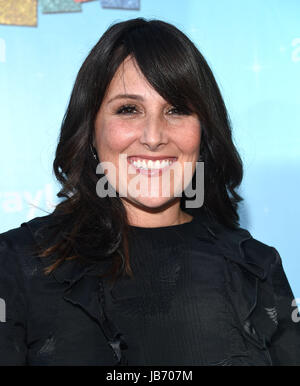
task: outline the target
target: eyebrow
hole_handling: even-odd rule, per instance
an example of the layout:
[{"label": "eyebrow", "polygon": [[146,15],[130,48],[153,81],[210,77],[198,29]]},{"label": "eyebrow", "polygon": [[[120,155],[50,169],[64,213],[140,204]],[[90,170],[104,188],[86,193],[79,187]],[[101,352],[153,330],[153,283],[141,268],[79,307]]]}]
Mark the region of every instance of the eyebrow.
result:
[{"label": "eyebrow", "polygon": [[108,104],[114,100],[119,99],[130,99],[143,101],[144,99],[141,95],[133,94],[119,94],[115,96],[108,100],[107,104]]}]

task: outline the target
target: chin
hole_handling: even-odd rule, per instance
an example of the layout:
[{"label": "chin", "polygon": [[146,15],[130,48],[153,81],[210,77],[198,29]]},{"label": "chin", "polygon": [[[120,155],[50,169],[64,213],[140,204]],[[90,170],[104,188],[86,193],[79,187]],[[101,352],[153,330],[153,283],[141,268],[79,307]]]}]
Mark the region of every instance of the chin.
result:
[{"label": "chin", "polygon": [[140,197],[135,199],[131,201],[140,206],[151,209],[157,209],[166,205],[171,204],[171,203],[174,199],[174,196],[173,198],[167,197]]}]

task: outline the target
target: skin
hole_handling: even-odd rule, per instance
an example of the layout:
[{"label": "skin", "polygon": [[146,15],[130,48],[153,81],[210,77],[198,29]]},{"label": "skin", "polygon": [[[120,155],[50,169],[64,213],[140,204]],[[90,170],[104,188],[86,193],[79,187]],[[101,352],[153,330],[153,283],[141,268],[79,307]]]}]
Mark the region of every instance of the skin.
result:
[{"label": "skin", "polygon": [[[114,165],[116,172],[115,180],[105,171],[107,178],[116,191],[122,191],[132,183],[134,178],[139,178],[140,183],[137,187],[145,186],[148,181],[147,189],[136,197],[127,188],[125,197],[121,197],[127,212],[129,223],[134,226],[149,227],[159,227],[176,225],[191,221],[193,217],[180,209],[180,197],[174,197],[175,193],[182,192],[185,186],[183,170],[184,162],[192,162],[192,175],[194,172],[199,155],[201,136],[201,128],[198,116],[194,113],[183,114],[158,94],[143,75],[134,59],[129,56],[125,59],[116,72],[107,90],[95,120],[95,128],[93,144],[96,149],[100,162],[110,162]],[[177,157],[179,175],[171,172],[163,180],[162,176],[147,176],[129,173],[130,169],[136,173],[135,169],[127,164],[125,157],[119,167],[119,154],[125,154],[129,156],[140,155],[159,156],[164,155]],[[163,186],[170,187],[169,196],[165,197],[162,193]],[[137,96],[133,98],[115,96],[128,94]],[[155,193],[151,196],[151,187]]]}]

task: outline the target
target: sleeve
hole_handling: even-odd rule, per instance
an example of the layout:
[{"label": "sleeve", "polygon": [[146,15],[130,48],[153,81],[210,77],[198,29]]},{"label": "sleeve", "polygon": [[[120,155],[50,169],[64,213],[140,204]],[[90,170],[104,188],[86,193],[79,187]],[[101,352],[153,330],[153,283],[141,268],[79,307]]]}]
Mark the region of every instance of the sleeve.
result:
[{"label": "sleeve", "polygon": [[271,277],[276,305],[277,311],[277,317],[278,327],[272,338],[269,350],[273,364],[276,366],[295,366],[300,365],[300,318],[299,311],[297,307],[297,299],[295,299],[282,265],[282,260],[277,250],[273,247],[276,257],[276,261],[272,264],[271,273]]},{"label": "sleeve", "polygon": [[7,238],[0,235],[0,366],[9,365],[26,365],[26,355],[27,351],[26,344],[26,309],[24,285],[19,262],[18,255],[12,244]]}]

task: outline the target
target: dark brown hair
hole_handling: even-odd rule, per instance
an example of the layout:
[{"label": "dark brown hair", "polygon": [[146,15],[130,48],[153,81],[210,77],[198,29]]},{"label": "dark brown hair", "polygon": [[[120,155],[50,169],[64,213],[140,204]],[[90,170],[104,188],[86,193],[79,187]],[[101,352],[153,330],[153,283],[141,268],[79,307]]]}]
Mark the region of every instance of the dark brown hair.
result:
[{"label": "dark brown hair", "polygon": [[[232,140],[231,128],[227,112],[217,84],[211,70],[203,56],[189,38],[174,26],[159,20],[136,18],[111,25],[91,51],[79,71],[62,124],[53,167],[55,175],[62,187],[57,196],[63,199],[52,214],[57,221],[53,232],[48,232],[48,237],[40,251],[40,257],[56,255],[56,260],[45,272],[50,272],[66,259],[78,258],[92,262],[108,259],[113,263],[109,274],[115,279],[122,273],[132,274],[130,267],[127,236],[129,227],[125,209],[119,196],[100,198],[96,193],[96,184],[101,176],[96,174],[97,161],[91,154],[90,147],[93,141],[95,118],[103,99],[106,90],[116,71],[125,58],[132,55],[147,80],[162,97],[174,106],[191,106],[198,115],[202,130],[200,153],[205,164],[205,193],[204,208],[218,222],[228,227],[235,228],[239,226],[238,203],[242,199],[236,191],[241,182],[243,174],[242,162]],[[184,208],[186,198],[183,191],[180,207]]]}]

